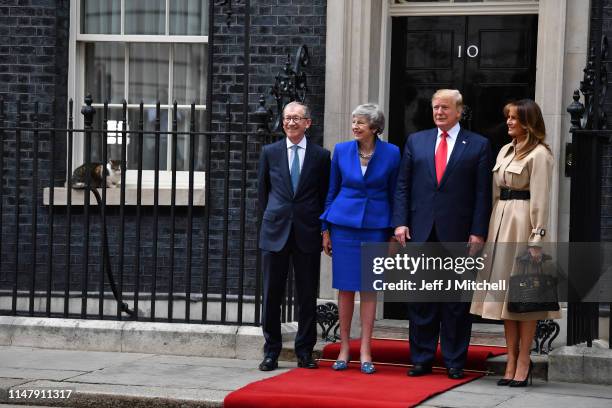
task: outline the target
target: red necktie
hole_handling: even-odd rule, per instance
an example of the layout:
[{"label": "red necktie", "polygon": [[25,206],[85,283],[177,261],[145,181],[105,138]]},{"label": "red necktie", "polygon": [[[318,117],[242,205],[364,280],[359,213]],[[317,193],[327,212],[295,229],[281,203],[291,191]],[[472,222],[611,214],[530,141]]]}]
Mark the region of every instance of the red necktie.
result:
[{"label": "red necktie", "polygon": [[439,185],[443,176],[446,167],[447,161],[447,156],[448,148],[447,141],[448,133],[444,130],[441,135],[441,140],[435,153],[435,165],[437,181],[438,185]]}]

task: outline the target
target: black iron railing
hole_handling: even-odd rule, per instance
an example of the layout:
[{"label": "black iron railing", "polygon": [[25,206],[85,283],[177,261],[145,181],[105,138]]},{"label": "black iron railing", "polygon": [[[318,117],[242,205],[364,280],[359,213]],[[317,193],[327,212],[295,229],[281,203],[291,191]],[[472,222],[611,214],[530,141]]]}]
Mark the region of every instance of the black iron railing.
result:
[{"label": "black iron railing", "polygon": [[[152,130],[145,127],[143,103],[139,109],[137,123],[128,123],[127,104],[123,104],[121,126],[109,129],[109,109],[103,104],[101,128],[93,128],[95,111],[89,96],[82,110],[84,128],[74,128],[73,104],[70,100],[68,129],[43,128],[39,124],[37,103],[27,122],[23,119],[21,102],[10,108],[14,119],[8,123],[7,106],[0,102],[0,314],[95,319],[129,319],[149,321],[236,324],[260,324],[261,276],[257,246],[258,228],[255,175],[260,147],[278,138],[267,131],[268,115],[261,99],[259,110],[251,116],[259,125],[256,131],[248,131],[246,112],[242,131],[233,131],[230,114],[224,131],[204,131],[198,128],[195,105],[191,105],[187,130],[179,131],[177,104],[171,108],[171,127],[162,130],[159,101],[156,106]],[[121,182],[117,188],[93,188],[94,181],[87,172],[84,191],[73,189],[73,155],[77,138],[82,138],[84,163],[92,163],[93,155],[104,164],[110,156],[108,140],[121,141],[119,148],[113,146],[121,162]],[[153,145],[152,185],[145,185],[143,162],[146,153],[142,143],[146,140]],[[162,139],[170,140],[169,169],[159,165]],[[283,312],[283,320],[293,320],[291,282]],[[186,139],[182,153],[187,164],[182,169],[177,165],[178,138]],[[160,176],[169,176],[170,184],[166,190],[161,185]],[[177,176],[185,176],[188,185],[180,187]],[[204,175],[204,185],[196,185],[196,175]],[[128,184],[127,173],[135,174],[135,184]],[[196,144],[205,146],[197,151],[205,157],[196,158]],[[204,164],[203,172],[196,168],[196,161]],[[99,192],[99,197],[84,192]],[[99,144],[101,151],[91,151]]]},{"label": "black iron railing", "polygon": [[[585,80],[582,84],[582,90],[587,106],[580,103],[580,94],[578,90],[574,91],[573,102],[567,109],[571,116],[571,127],[572,139],[570,160],[566,161],[566,172],[571,178],[570,215],[570,242],[601,242],[602,192],[602,153],[605,145],[612,141],[612,131],[606,129],[607,118],[599,103],[594,105],[596,100],[603,100],[606,87],[592,86],[596,83],[594,73],[587,69],[585,73]],[[585,293],[596,284],[596,279],[603,268],[604,262],[610,262],[610,259],[592,259],[586,260],[572,254],[570,250],[570,270],[580,272],[586,263],[589,268],[595,268],[596,273],[589,271],[578,276],[570,276],[574,290],[570,294],[570,301],[568,305],[567,344],[572,345],[584,342],[591,348],[593,340],[599,338],[599,320],[607,315],[609,328],[608,339],[612,341],[612,318],[610,314],[611,304],[603,304],[592,302],[584,302],[579,293]],[[602,44],[608,44],[604,37]],[[586,111],[586,121],[582,119]]]}]

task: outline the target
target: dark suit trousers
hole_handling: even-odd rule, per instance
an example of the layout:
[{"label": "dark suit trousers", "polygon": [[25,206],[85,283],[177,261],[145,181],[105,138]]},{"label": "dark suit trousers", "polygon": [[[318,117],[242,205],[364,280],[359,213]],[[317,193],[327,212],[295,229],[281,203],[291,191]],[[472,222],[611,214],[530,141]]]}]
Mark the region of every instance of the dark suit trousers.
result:
[{"label": "dark suit trousers", "polygon": [[[466,302],[452,302],[426,303],[411,303],[408,308],[410,321],[409,332],[410,349],[412,364],[418,364],[431,365],[434,360],[439,338],[444,362],[446,368],[464,368],[471,334],[472,319],[469,313],[470,303]],[[427,242],[438,242],[434,227]]]},{"label": "dark suit trousers", "polygon": [[282,347],[281,325],[280,321],[281,313],[281,306],[285,291],[290,261],[293,263],[295,282],[295,292],[298,320],[298,330],[295,340],[295,352],[297,356],[303,356],[311,353],[316,342],[316,302],[319,277],[320,252],[310,253],[304,253],[300,251],[295,243],[295,236],[292,229],[288,241],[280,252],[262,251],[263,289],[263,309],[262,324],[265,341],[264,352],[266,356],[278,357]]}]

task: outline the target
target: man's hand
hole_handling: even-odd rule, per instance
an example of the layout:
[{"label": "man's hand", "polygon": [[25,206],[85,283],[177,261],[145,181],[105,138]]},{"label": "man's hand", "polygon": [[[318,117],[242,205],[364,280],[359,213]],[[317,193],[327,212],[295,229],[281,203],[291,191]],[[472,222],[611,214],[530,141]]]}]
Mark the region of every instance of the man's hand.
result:
[{"label": "man's hand", "polygon": [[330,237],[329,231],[324,231],[322,234],[322,246],[324,251],[326,255],[331,256],[332,250],[331,238]]},{"label": "man's hand", "polygon": [[473,257],[474,256],[482,250],[485,241],[483,237],[475,235],[470,235],[468,240],[469,252],[469,256]]},{"label": "man's hand", "polygon": [[409,232],[409,228],[405,226],[399,226],[395,228],[394,235],[396,240],[404,247],[405,247],[406,243],[406,241],[411,239],[410,233]]}]

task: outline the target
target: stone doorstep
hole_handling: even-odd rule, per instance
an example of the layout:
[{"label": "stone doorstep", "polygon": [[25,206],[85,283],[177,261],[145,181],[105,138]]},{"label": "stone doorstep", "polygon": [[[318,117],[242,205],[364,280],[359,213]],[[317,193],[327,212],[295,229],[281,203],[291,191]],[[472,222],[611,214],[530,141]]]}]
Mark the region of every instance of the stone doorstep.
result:
[{"label": "stone doorstep", "polygon": [[[496,324],[474,323],[472,327],[471,344],[479,344],[505,346],[503,325]],[[373,332],[373,337],[379,338],[408,339],[408,322],[404,320],[383,319],[375,322],[375,326]]]},{"label": "stone doorstep", "polygon": [[[471,340],[471,344],[504,346],[505,342],[503,335],[503,325],[496,325],[479,323],[473,325],[473,330]],[[407,322],[398,320],[393,320],[383,319],[375,322],[374,337],[381,338],[389,338],[408,339],[408,333]],[[534,363],[534,367],[533,378],[546,380],[548,375],[548,356],[544,355],[532,355],[531,358]],[[506,355],[491,358],[487,360],[486,367],[489,372],[493,375],[503,375],[507,359]],[[294,351],[294,343],[291,341],[285,341],[279,359],[283,361],[289,361],[296,362],[296,357]],[[320,358],[323,349],[327,343],[319,338],[313,351],[313,358]]]},{"label": "stone doorstep", "polygon": [[[544,355],[532,355],[531,358],[534,364],[533,378],[547,380],[548,376],[548,356]],[[502,375],[504,374],[507,357],[507,355],[489,358],[486,363],[486,369],[489,371],[491,375]],[[294,351],[294,342],[283,342],[283,348],[279,357],[279,360],[284,361],[289,361],[293,362],[297,361]],[[319,339],[313,351],[313,358],[320,358],[325,345],[330,344]]]}]

